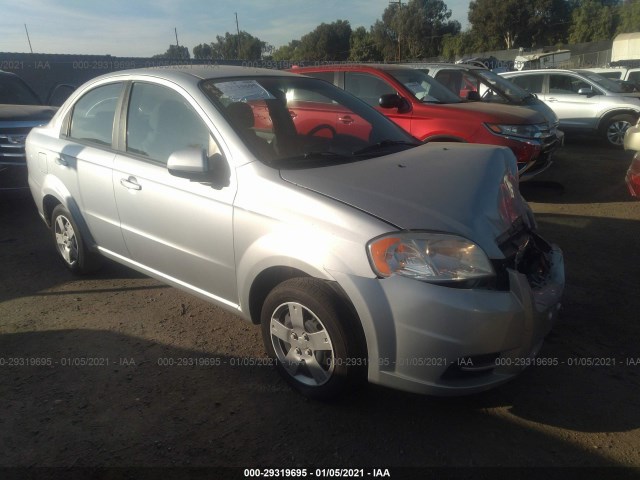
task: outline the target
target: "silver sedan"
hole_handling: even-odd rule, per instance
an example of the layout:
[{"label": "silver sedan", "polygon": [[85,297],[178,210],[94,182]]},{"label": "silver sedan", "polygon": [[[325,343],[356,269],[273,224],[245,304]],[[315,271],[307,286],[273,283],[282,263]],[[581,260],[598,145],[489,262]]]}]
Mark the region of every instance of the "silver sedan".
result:
[{"label": "silver sedan", "polygon": [[116,72],[92,80],[74,92],[47,126],[32,130],[27,141],[29,185],[40,214],[51,230],[52,242],[66,268],[78,273],[91,272],[106,257],[211,301],[262,327],[265,349],[284,378],[305,395],[319,399],[335,396],[362,379],[403,390],[444,395],[478,392],[509,380],[531,363],[556,319],[564,283],[562,252],[538,236],[531,211],[519,194],[515,158],[509,149],[479,145],[421,144],[369,106],[325,81],[281,72],[230,67],[187,67]]}]

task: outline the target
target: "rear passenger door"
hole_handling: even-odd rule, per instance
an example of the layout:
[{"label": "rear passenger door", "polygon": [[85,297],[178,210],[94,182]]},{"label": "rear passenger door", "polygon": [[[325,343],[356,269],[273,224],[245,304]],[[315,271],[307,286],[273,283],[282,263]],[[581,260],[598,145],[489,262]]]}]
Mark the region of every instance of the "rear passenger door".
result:
[{"label": "rear passenger door", "polygon": [[[312,131],[316,131],[315,135],[331,138],[334,134],[351,136],[367,141],[371,130],[371,125],[359,116],[328,98],[314,92],[306,91],[292,92],[291,98],[288,98],[287,105],[297,130],[301,134],[308,134]],[[307,75],[327,81],[334,84],[334,72],[312,72]],[[327,128],[319,128],[321,124],[330,127],[334,130]]]},{"label": "rear passenger door", "polygon": [[98,86],[84,94],[74,105],[65,121],[65,127],[60,139],[62,143],[52,164],[56,174],[71,189],[76,182],[80,193],[72,192],[71,198],[79,199],[82,203],[83,216],[73,211],[74,205],[69,205],[72,214],[76,214],[77,219],[83,218],[98,246],[121,255],[127,254],[120,228],[112,181],[112,170],[116,153],[113,147],[115,139],[114,133],[117,120],[115,113],[119,107],[124,90],[124,83],[118,82]]}]

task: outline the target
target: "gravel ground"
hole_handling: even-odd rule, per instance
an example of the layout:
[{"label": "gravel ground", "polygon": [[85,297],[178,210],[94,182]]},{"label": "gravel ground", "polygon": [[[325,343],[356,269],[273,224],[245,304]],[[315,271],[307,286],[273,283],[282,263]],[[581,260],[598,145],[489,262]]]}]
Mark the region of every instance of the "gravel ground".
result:
[{"label": "gravel ground", "polygon": [[[568,283],[560,322],[547,339],[539,357],[558,360],[558,365],[531,367],[515,381],[481,395],[444,399],[414,395],[371,386],[351,397],[329,404],[309,401],[290,390],[273,369],[255,363],[264,356],[259,329],[201,300],[110,262],[96,275],[78,278],[67,272],[56,257],[50,237],[30,198],[0,196],[0,468],[0,475],[24,479],[26,474],[88,475],[87,467],[156,467],[137,471],[162,476],[200,473],[205,478],[243,477],[243,470],[184,470],[188,467],[240,467],[317,468],[354,467],[390,469],[391,478],[400,478],[401,467],[429,467],[412,478],[479,477],[494,478],[503,472],[516,479],[526,466],[546,475],[560,472],[565,479],[571,471],[584,478],[640,476],[640,293],[640,203],[631,200],[622,180],[632,154],[608,149],[588,138],[570,142],[556,155],[556,164],[535,180],[522,185],[523,194],[536,212],[542,235],[564,248]],[[183,359],[203,366],[168,366]],[[23,467],[55,467],[47,471]]]}]

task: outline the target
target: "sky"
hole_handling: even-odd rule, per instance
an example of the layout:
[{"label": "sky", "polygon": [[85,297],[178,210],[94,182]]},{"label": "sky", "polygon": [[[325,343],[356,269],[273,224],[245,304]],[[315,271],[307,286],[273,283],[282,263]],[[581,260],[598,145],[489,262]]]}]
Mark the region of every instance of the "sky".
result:
[{"label": "sky", "polygon": [[[146,57],[165,52],[176,41],[174,28],[177,29],[179,45],[188,47],[191,52],[195,45],[215,41],[216,35],[236,32],[235,12],[241,29],[278,48],[311,31],[321,23],[328,23],[338,20],[348,20],[354,29],[361,25],[368,28],[380,18],[390,0],[235,0],[231,2],[216,0],[114,0],[97,1],[77,0],[21,0],[11,3],[11,8],[3,8],[0,20],[0,52],[30,52],[25,28],[26,24],[34,53],[58,53]],[[444,0],[452,14],[452,19],[458,20],[464,29],[468,26],[467,17],[469,0]]]}]

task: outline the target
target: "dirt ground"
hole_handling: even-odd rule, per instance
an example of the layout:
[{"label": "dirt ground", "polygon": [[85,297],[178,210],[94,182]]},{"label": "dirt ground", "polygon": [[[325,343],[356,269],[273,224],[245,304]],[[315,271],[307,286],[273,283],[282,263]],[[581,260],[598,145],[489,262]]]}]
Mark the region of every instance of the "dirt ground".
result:
[{"label": "dirt ground", "polygon": [[[559,360],[559,365],[532,367],[511,383],[483,394],[460,398],[431,398],[370,386],[351,398],[328,404],[309,401],[290,390],[273,369],[251,363],[264,356],[259,329],[196,298],[111,262],[95,276],[77,278],[66,271],[55,255],[53,243],[30,198],[0,197],[0,477],[43,473],[86,476],[85,467],[155,467],[144,470],[166,478],[164,467],[177,475],[198,472],[205,478],[244,478],[244,468],[266,467],[315,469],[341,467],[390,468],[391,478],[399,478],[403,467],[425,467],[407,474],[409,478],[441,478],[459,473],[460,478],[495,478],[502,472],[518,479],[523,468],[535,468],[541,478],[554,472],[577,473],[582,478],[633,478],[640,473],[640,204],[631,200],[623,181],[632,153],[611,150],[590,139],[574,139],[556,155],[556,164],[536,180],[522,186],[523,195],[534,206],[542,235],[564,248],[567,284],[561,321],[548,338],[539,356]],[[175,366],[195,361],[204,366]],[[207,467],[243,467],[231,471]],[[23,468],[56,467],[49,470]]]}]

